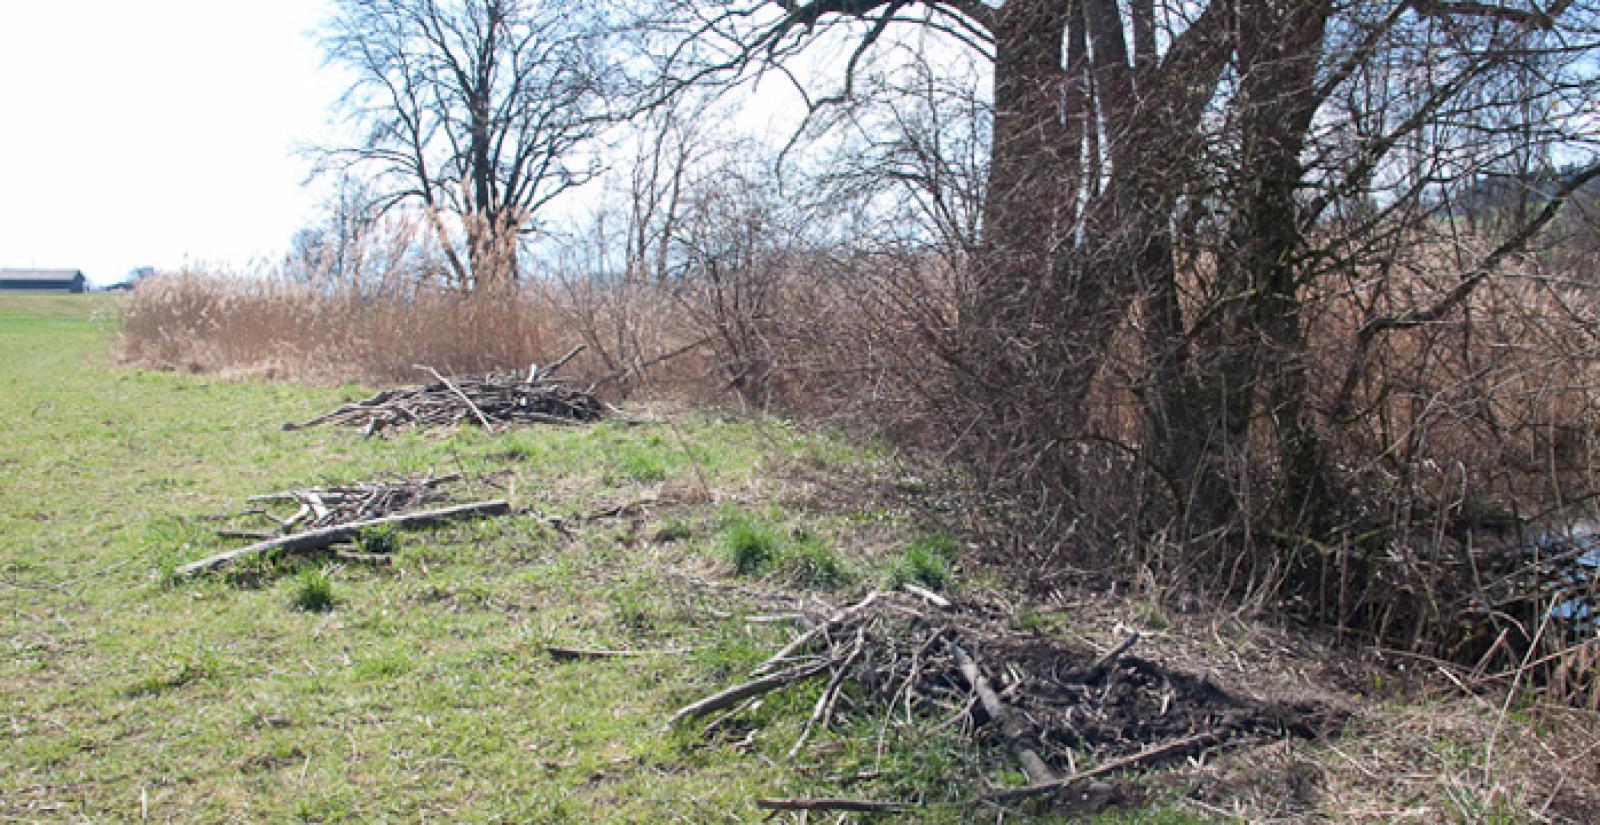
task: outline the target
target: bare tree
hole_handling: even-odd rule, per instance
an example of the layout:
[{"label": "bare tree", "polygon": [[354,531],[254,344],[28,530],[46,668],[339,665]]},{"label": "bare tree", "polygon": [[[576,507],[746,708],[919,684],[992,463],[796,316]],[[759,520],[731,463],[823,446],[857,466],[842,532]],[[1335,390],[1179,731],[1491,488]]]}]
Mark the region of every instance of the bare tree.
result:
[{"label": "bare tree", "polygon": [[334,184],[334,188],[320,205],[318,219],[296,231],[291,240],[291,249],[285,266],[294,277],[325,286],[355,286],[360,284],[365,273],[363,257],[366,238],[378,220],[372,209],[372,198],[362,182],[347,175],[340,175]]},{"label": "bare tree", "polygon": [[895,48],[882,68],[866,71],[853,84],[855,99],[834,118],[847,125],[837,151],[831,152],[820,174],[834,198],[867,206],[856,210],[882,225],[883,231],[869,233],[888,241],[964,255],[979,246],[987,178],[992,113],[983,90],[983,70],[978,59],[946,49],[934,55],[924,42],[913,41]]},{"label": "bare tree", "polygon": [[437,232],[455,281],[465,289],[517,280],[519,236],[533,229],[536,214],[560,194],[592,177],[593,169],[577,154],[601,127],[608,73],[601,21],[578,3],[544,0],[338,0],[323,37],[330,61],[353,71],[354,83],[342,100],[342,109],[363,134],[357,144],[326,151],[327,164],[346,169],[357,168],[374,175],[379,212],[407,204],[419,206]]}]

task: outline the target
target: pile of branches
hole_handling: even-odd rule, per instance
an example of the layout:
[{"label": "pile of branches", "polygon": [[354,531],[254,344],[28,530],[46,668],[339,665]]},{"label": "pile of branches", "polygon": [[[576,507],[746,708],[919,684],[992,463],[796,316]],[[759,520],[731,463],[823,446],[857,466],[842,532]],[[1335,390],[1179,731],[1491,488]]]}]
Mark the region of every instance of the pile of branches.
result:
[{"label": "pile of branches", "polygon": [[459,474],[435,477],[430,474],[419,477],[403,477],[327,487],[298,489],[252,496],[245,500],[252,507],[242,515],[270,521],[276,529],[268,533],[234,530],[219,531],[223,536],[258,539],[370,520],[441,502],[448,498],[448,488],[463,479]]},{"label": "pile of branches", "polygon": [[425,385],[381,391],[368,399],[347,405],[304,422],[284,424],[284,430],[296,430],[326,424],[363,428],[368,438],[385,430],[414,427],[439,428],[468,424],[480,426],[491,432],[501,427],[528,424],[571,424],[597,421],[615,412],[595,395],[592,387],[582,390],[557,381],[554,374],[583,349],[582,344],[543,369],[535,363],[526,374],[493,373],[479,377],[448,378],[430,366],[419,365],[415,367],[432,375],[434,382]]},{"label": "pile of branches", "polygon": [[[1069,792],[1116,771],[1190,756],[1241,738],[1320,735],[1326,722],[1321,710],[1260,705],[1234,696],[1207,681],[1128,655],[1140,638],[1134,633],[1108,651],[1089,651],[1049,638],[1012,631],[1000,610],[977,604],[959,604],[910,584],[902,591],[874,591],[848,607],[792,615],[805,628],[752,672],[750,679],[679,709],[671,719],[676,724],[721,712],[713,727],[769,691],[811,680],[827,680],[789,755],[798,756],[813,733],[830,725],[843,706],[923,720],[938,731],[961,726],[971,735],[1009,749],[1031,782],[1025,786],[988,789],[983,796],[993,802]],[[1096,759],[1096,767],[1079,771],[1075,761],[1086,754]]]},{"label": "pile of branches", "polygon": [[[246,500],[255,507],[240,515],[274,523],[274,530],[263,532],[232,529],[218,530],[219,536],[254,540],[253,544],[227,550],[180,567],[175,574],[186,577],[228,566],[243,559],[281,553],[303,553],[326,550],[335,545],[356,540],[369,531],[383,529],[414,529],[456,519],[500,516],[510,512],[509,501],[502,499],[420,509],[446,501],[449,486],[462,480],[460,475],[436,477],[429,475],[321,488],[307,488],[255,496]],[[348,558],[366,561],[374,560],[347,553]]]}]

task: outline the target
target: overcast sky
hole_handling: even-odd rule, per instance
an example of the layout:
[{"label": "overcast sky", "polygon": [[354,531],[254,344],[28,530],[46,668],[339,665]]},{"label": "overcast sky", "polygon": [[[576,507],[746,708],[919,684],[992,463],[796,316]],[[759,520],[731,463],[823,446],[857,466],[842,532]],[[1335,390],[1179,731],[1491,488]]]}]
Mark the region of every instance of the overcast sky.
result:
[{"label": "overcast sky", "polygon": [[338,77],[325,69],[312,32],[325,13],[325,0],[274,0],[270,2],[220,2],[213,0],[83,0],[70,3],[0,0],[0,267],[80,268],[98,285],[120,281],[133,266],[178,267],[188,262],[244,269],[264,256],[277,256],[310,213],[315,198],[301,187],[308,163],[293,152],[297,144],[325,137],[331,103],[340,90]]}]

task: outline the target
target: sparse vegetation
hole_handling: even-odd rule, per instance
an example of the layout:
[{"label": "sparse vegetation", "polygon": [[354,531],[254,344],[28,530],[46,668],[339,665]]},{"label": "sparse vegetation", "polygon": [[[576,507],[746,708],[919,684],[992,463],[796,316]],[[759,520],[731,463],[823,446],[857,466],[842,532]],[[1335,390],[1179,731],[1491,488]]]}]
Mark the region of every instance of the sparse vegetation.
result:
[{"label": "sparse vegetation", "polygon": [[894,586],[904,582],[914,582],[936,589],[942,589],[949,583],[959,546],[955,539],[944,531],[919,537],[908,543],[889,569],[889,583]]}]

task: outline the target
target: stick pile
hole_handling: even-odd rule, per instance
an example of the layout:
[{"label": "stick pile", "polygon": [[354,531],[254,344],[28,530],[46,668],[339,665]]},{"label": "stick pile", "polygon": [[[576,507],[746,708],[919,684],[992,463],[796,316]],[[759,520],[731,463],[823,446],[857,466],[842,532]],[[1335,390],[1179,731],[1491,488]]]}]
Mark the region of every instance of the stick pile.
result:
[{"label": "stick pile", "polygon": [[440,428],[472,423],[492,432],[499,427],[530,424],[571,424],[597,421],[615,412],[589,389],[581,390],[555,380],[556,371],[584,348],[580,345],[547,367],[532,366],[527,374],[494,373],[480,377],[448,378],[431,367],[419,364],[416,368],[430,374],[435,381],[426,385],[383,391],[365,400],[347,405],[304,422],[284,424],[284,430],[296,430],[327,424],[364,428],[367,437],[389,429],[413,427]]},{"label": "stick pile", "polygon": [[[321,488],[309,488],[252,496],[246,503],[259,506],[248,512],[276,523],[278,534],[318,529],[391,515],[446,500],[446,487],[462,480],[460,475],[417,478],[404,478]],[[285,505],[298,508],[289,513],[273,512],[274,505],[281,511]]]},{"label": "stick pile", "polygon": [[[256,539],[254,544],[230,549],[179,567],[174,575],[186,577],[228,566],[244,559],[282,553],[302,553],[325,550],[335,545],[356,540],[367,531],[377,529],[414,529],[458,519],[500,516],[510,513],[509,502],[502,499],[418,510],[419,505],[435,503],[445,498],[443,487],[460,479],[459,475],[436,478],[431,476],[326,488],[303,489],[252,497],[249,502],[260,505],[242,515],[267,519],[278,526],[269,533],[219,529],[221,537]],[[287,516],[275,513],[268,503],[299,507]],[[387,561],[389,556],[370,557],[346,556],[361,561]]]},{"label": "stick pile", "polygon": [[788,755],[796,757],[816,730],[829,727],[844,705],[860,712],[874,706],[888,720],[917,718],[935,730],[958,728],[1010,749],[1031,782],[1025,787],[990,791],[995,800],[1061,791],[1106,773],[1109,769],[1078,773],[1073,759],[1086,751],[1110,766],[1130,767],[1192,755],[1244,734],[1306,733],[1309,727],[1296,711],[1252,705],[1203,680],[1127,655],[1139,638],[1135,633],[1104,653],[1074,648],[1053,639],[1012,631],[999,611],[980,605],[958,604],[912,585],[905,591],[875,591],[850,606],[800,615],[802,631],[750,673],[750,678],[679,709],[670,719],[674,725],[721,712],[708,731],[767,692],[813,679],[827,681]]}]

